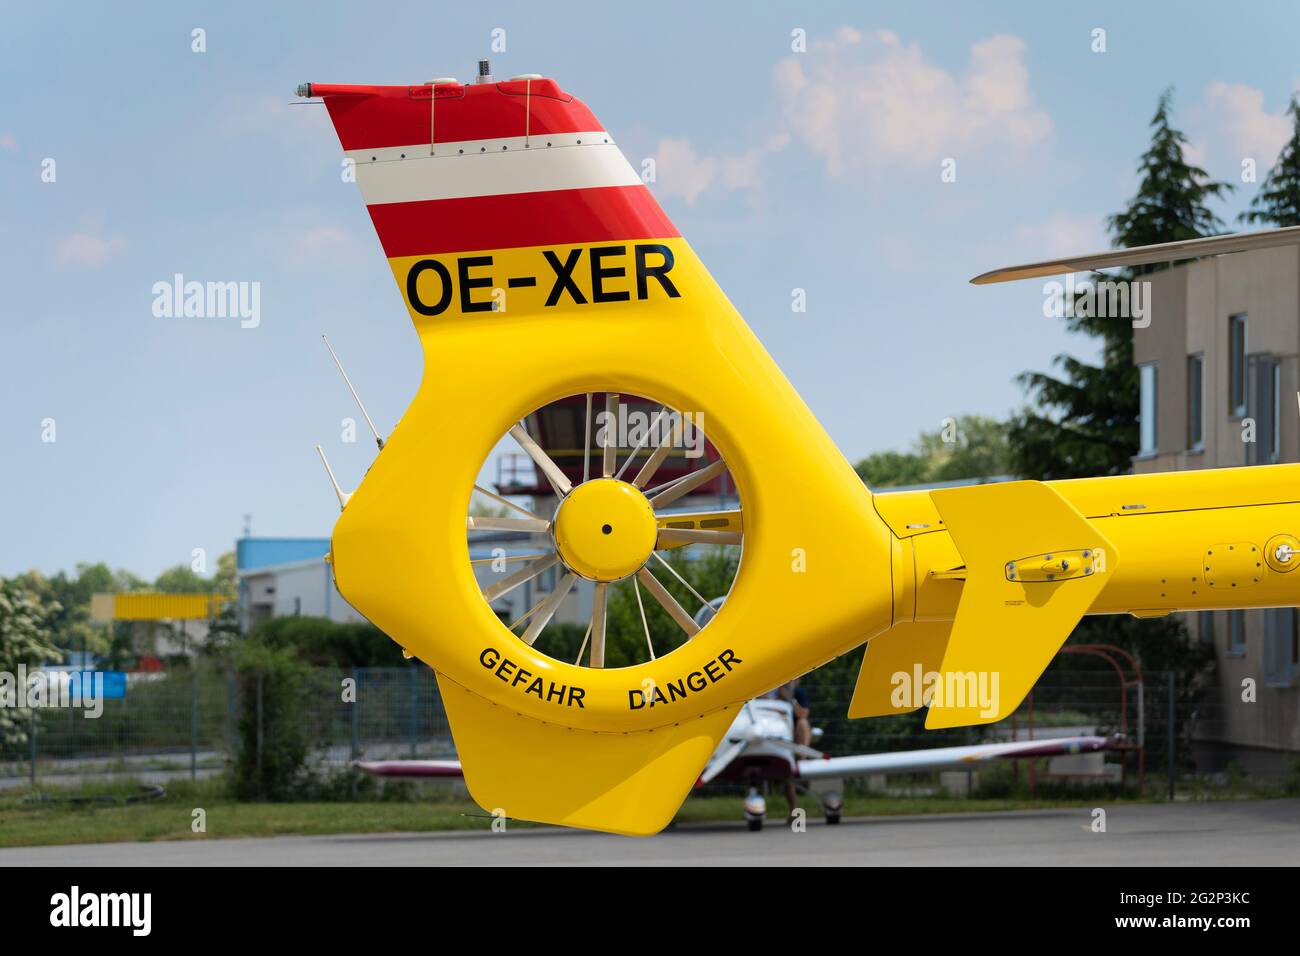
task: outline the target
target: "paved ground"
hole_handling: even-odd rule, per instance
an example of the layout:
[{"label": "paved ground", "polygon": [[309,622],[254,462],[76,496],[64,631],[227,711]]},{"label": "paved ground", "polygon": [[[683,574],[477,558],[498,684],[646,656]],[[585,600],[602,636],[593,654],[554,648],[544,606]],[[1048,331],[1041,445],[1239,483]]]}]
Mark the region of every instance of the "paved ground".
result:
[{"label": "paved ground", "polygon": [[1091,832],[1091,809],[853,819],[833,828],[814,821],[803,834],[772,825],[760,833],[750,833],[740,824],[686,825],[646,840],[553,829],[427,834],[386,834],[65,846],[0,850],[0,867],[39,865],[208,865],[591,865],[968,865],[1300,865],[1300,800],[1283,800],[1114,806],[1107,810],[1107,833]]}]

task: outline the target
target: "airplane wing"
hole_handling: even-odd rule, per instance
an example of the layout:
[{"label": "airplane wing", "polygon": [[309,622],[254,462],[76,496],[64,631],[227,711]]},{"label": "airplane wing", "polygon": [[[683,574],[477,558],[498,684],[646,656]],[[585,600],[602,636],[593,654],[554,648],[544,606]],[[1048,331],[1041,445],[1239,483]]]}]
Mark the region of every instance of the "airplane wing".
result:
[{"label": "airplane wing", "polygon": [[372,775],[386,777],[451,778],[463,777],[460,761],[456,760],[392,760],[390,761],[356,761],[353,766]]},{"label": "airplane wing", "polygon": [[944,769],[973,769],[980,764],[1001,758],[1059,756],[1108,750],[1118,739],[1098,736],[1074,737],[927,749],[829,758],[817,760],[799,760],[796,765],[798,776],[803,779],[812,779],[857,776],[881,773],[919,772]]},{"label": "airplane wing", "polygon": [[733,742],[727,748],[716,751],[700,775],[696,786],[702,786],[713,779],[730,765],[732,761],[746,749],[747,742],[744,738]]}]

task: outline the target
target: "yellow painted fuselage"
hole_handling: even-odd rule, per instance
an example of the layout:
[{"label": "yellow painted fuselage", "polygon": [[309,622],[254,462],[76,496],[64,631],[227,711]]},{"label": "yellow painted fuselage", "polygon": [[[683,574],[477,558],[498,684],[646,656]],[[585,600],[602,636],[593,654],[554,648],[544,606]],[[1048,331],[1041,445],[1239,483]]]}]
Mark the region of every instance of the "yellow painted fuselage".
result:
[{"label": "yellow painted fuselage", "polygon": [[[1277,549],[1296,546],[1295,535],[1300,534],[1300,465],[1291,464],[1046,482],[1113,543],[1120,560],[1087,614],[1132,614],[1145,617],[1181,611],[1300,605],[1300,553],[1286,561],[1277,560]],[[962,578],[941,576],[963,563],[928,491],[876,494],[875,506],[900,542],[895,554],[896,575],[913,582],[897,610],[898,621],[950,621],[955,617],[963,586]]]}]

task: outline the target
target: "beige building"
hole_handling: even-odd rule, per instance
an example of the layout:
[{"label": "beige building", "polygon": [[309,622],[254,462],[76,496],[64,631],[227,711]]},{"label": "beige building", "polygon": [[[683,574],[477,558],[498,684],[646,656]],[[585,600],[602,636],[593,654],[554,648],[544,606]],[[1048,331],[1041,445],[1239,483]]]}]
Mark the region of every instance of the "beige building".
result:
[{"label": "beige building", "polygon": [[[1141,452],[1133,462],[1137,473],[1300,461],[1300,426],[1296,398],[1300,378],[1300,246],[1288,246],[1200,260],[1149,276],[1150,325],[1135,329],[1135,358],[1141,381]],[[1193,637],[1215,645],[1217,689],[1194,733],[1199,740],[1241,750],[1242,763],[1260,765],[1291,760],[1300,748],[1300,645],[1296,608],[1189,614],[1186,622]],[[1252,677],[1258,690],[1256,703],[1242,702],[1242,683]]]}]

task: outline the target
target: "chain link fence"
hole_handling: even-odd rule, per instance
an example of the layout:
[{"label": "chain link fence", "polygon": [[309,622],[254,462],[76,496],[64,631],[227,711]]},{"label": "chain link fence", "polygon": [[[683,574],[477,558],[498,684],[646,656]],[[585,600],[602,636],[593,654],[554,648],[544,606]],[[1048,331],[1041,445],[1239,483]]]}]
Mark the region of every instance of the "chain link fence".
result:
[{"label": "chain link fence", "polygon": [[[341,772],[357,759],[452,758],[456,753],[434,673],[423,665],[396,668],[312,669],[297,676],[291,686],[258,673],[237,673],[211,668],[177,668],[165,673],[130,675],[124,697],[104,700],[102,715],[91,720],[77,707],[29,711],[27,739],[8,745],[0,756],[0,788],[78,787],[119,778],[148,784],[223,776],[239,765],[248,773],[244,795],[260,796],[263,774],[274,761],[300,758],[321,772]],[[1124,785],[1147,793],[1245,785],[1283,792],[1300,792],[1300,760],[1295,753],[1261,751],[1225,742],[1232,715],[1207,695],[1179,685],[1170,673],[1150,673],[1141,684],[1122,687],[1107,671],[1081,670],[1048,673],[1013,717],[994,725],[930,732],[923,729],[925,712],[862,720],[846,719],[852,685],[817,683],[815,674],[806,679],[814,726],[822,730],[814,745],[833,755],[880,752],[1069,734],[1125,735],[1123,748],[1107,759],[1123,763]]]}]

